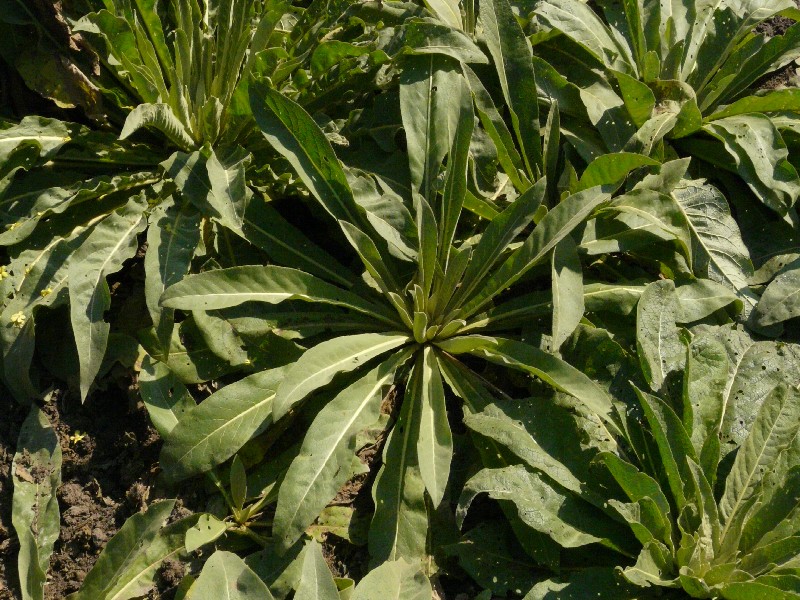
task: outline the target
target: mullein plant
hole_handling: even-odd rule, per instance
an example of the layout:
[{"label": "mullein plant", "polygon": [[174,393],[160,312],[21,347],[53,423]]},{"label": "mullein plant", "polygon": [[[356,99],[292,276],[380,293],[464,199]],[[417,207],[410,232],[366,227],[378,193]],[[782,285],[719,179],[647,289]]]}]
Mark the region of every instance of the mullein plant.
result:
[{"label": "mullein plant", "polygon": [[[524,527],[515,529],[522,541],[532,531],[547,536],[556,546],[550,568],[569,565],[569,573],[536,582],[525,598],[548,598],[557,592],[577,596],[590,590],[602,597],[631,598],[674,597],[742,599],[757,598],[796,598],[800,593],[797,565],[798,497],[797,463],[800,390],[786,379],[786,372],[796,370],[800,353],[798,345],[755,341],[734,325],[678,327],[674,321],[683,304],[670,280],[648,284],[636,306],[637,354],[630,354],[605,330],[582,324],[579,334],[584,340],[594,340],[605,350],[603,359],[590,359],[614,393],[616,407],[624,422],[622,435],[610,437],[597,426],[599,420],[565,395],[548,402],[536,397],[521,401],[499,396],[483,386],[488,408],[465,418],[469,428],[493,443],[495,463],[468,481],[459,503],[458,518],[462,523],[474,498],[483,492],[499,501]],[[610,553],[581,552],[592,547],[611,549]]]}]

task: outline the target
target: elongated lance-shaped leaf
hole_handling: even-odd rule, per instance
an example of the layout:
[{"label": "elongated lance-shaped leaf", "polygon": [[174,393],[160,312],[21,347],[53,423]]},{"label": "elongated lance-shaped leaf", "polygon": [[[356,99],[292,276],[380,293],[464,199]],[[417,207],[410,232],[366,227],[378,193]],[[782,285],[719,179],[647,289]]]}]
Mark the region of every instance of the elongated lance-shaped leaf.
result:
[{"label": "elongated lance-shaped leaf", "polygon": [[120,270],[124,261],[135,254],[137,247],[137,235],[147,226],[143,214],[146,203],[134,198],[127,205],[98,224],[87,239],[76,252],[69,268],[69,288],[71,321],[80,363],[80,381],[81,397],[85,400],[90,387],[100,370],[107,344],[110,327],[104,320],[104,313],[110,306],[110,291],[105,277]]},{"label": "elongated lance-shaped leaf", "polygon": [[268,141],[289,161],[305,184],[329,214],[337,220],[343,220],[356,225],[362,225],[361,212],[356,204],[344,173],[328,140],[310,116],[297,104],[262,82],[253,82],[249,88],[251,108],[256,121]]},{"label": "elongated lance-shaped leaf", "polygon": [[161,299],[162,306],[187,310],[209,310],[233,307],[249,301],[256,301],[276,304],[288,300],[300,300],[334,305],[352,309],[391,326],[397,326],[397,320],[390,310],[306,273],[291,268],[275,266],[255,266],[251,265],[215,270],[189,276],[166,290]]},{"label": "elongated lance-shaped leaf", "polygon": [[392,293],[398,294],[402,291],[390,269],[390,263],[381,255],[372,239],[353,224],[343,221],[339,221],[340,226],[346,237],[361,259],[367,271],[376,282],[386,296]]},{"label": "elongated lance-shaped leaf", "polygon": [[485,281],[481,288],[463,307],[459,312],[461,318],[466,318],[474,314],[523,275],[532,267],[537,264],[567,235],[590,216],[597,207],[610,199],[610,195],[596,187],[572,195],[559,204],[542,219],[522,245]]},{"label": "elongated lance-shaped leaf", "polygon": [[460,115],[452,146],[449,151],[443,191],[441,201],[438,207],[434,204],[439,230],[439,262],[443,269],[447,268],[453,240],[467,190],[467,171],[469,155],[469,150],[474,124],[474,116],[471,95],[467,92],[466,85],[462,83],[460,95],[455,99],[461,100]]},{"label": "elongated lance-shaped leaf", "polygon": [[461,115],[461,108],[464,104],[463,98],[469,95],[457,61],[444,55],[431,54],[406,57],[400,80],[400,99],[403,125],[407,139],[412,188],[433,204],[435,190],[434,182],[438,176],[442,161],[452,145]]},{"label": "elongated lance-shaped leaf", "polygon": [[779,384],[767,397],[762,405],[748,436],[738,452],[725,485],[725,491],[720,501],[720,514],[726,525],[722,534],[723,538],[731,532],[729,525],[753,496],[759,493],[764,475],[776,461],[781,453],[791,444],[800,426],[800,394],[795,390]]},{"label": "elongated lance-shaped leaf", "polygon": [[418,387],[414,392],[421,407],[419,436],[417,442],[417,452],[421,476],[432,501],[434,507],[438,507],[442,500],[449,477],[453,451],[453,441],[446,410],[443,382],[434,350],[429,344],[417,358],[416,370],[420,371],[416,379]]},{"label": "elongated lance-shaped leaf", "polygon": [[426,311],[428,302],[437,272],[440,266],[437,262],[438,249],[441,243],[438,237],[438,229],[435,214],[429,202],[419,194],[414,196],[419,244],[417,276],[416,285],[420,288],[414,303],[416,311]]},{"label": "elongated lance-shaped leaf", "polygon": [[538,103],[531,102],[531,98],[537,97],[537,90],[530,45],[522,29],[518,23],[508,0],[488,0],[480,3],[479,23],[483,26],[486,43],[493,60],[510,114],[513,126],[526,168],[528,177],[532,181],[538,179],[543,173]]},{"label": "elongated lance-shaped leaf", "polygon": [[274,597],[267,586],[247,564],[235,554],[226,551],[218,550],[207,560],[196,582],[192,587],[190,598],[194,600],[274,600]]},{"label": "elongated lance-shaped leaf", "polygon": [[154,360],[149,355],[144,358],[138,380],[140,393],[152,423],[163,439],[167,439],[170,433],[187,412],[197,405],[188,390],[165,363]]},{"label": "elongated lance-shaped leaf", "polygon": [[300,452],[292,462],[286,474],[286,480],[294,483],[280,487],[275,514],[274,536],[282,548],[288,548],[297,540],[337,493],[349,475],[349,466],[352,462],[355,450],[355,435],[378,421],[383,392],[392,382],[396,371],[409,357],[409,351],[403,351],[378,366],[351,385],[344,389],[320,411],[306,432]]},{"label": "elongated lance-shaped leaf", "polygon": [[685,349],[679,337],[679,331],[675,323],[677,314],[677,302],[673,280],[661,280],[648,285],[640,298],[637,308],[637,349],[642,370],[652,390],[657,392],[662,389],[669,375],[683,367],[685,356]]},{"label": "elongated lance-shaped leaf", "polygon": [[492,220],[482,234],[472,253],[472,257],[463,276],[461,285],[448,306],[455,308],[465,299],[471,299],[474,291],[481,286],[487,274],[491,272],[498,260],[514,240],[531,222],[544,197],[546,190],[546,180],[540,179],[535,185],[530,187],[499,215]]},{"label": "elongated lance-shaped leaf", "polygon": [[300,581],[294,597],[297,600],[340,600],[339,592],[331,572],[323,555],[321,546],[315,540],[311,540],[305,550]]},{"label": "elongated lance-shaped leaf", "polygon": [[697,456],[688,435],[679,418],[672,409],[661,399],[634,388],[649,425],[657,446],[667,481],[678,511],[682,511],[687,502],[685,486],[690,477],[687,459],[698,462]]},{"label": "elongated lance-shaped leaf", "polygon": [[148,310],[162,348],[168,349],[174,323],[174,310],[160,307],[159,301],[165,289],[181,280],[188,272],[191,260],[200,241],[200,227],[201,215],[187,200],[179,203],[165,202],[154,210],[149,217],[149,227],[147,235],[148,249],[145,255],[145,297]]},{"label": "elongated lance-shaped leaf", "polygon": [[553,311],[552,326],[553,348],[559,348],[567,338],[571,335],[582,319],[584,311],[582,268],[575,243],[570,236],[566,236],[556,246],[552,255],[551,267]]},{"label": "elongated lance-shaped leaf", "polygon": [[724,346],[714,338],[697,336],[690,345],[684,373],[683,406],[683,422],[692,442],[706,477],[710,483],[714,485],[720,454],[720,431],[722,423],[724,407],[724,400],[723,396],[729,368],[728,356]]},{"label": "elongated lance-shaped leaf", "polygon": [[274,397],[278,386],[286,374],[286,367],[256,373],[217,391],[196,407],[186,412],[170,432],[161,452],[161,465],[167,477],[173,481],[179,481],[210,470],[232,456],[256,433],[268,425]]},{"label": "elongated lance-shaped leaf", "polygon": [[23,600],[43,600],[45,583],[52,552],[60,530],[60,514],[56,492],[61,482],[61,449],[57,436],[44,412],[34,404],[22,426],[17,444],[18,449],[11,466],[11,476],[14,488],[12,504],[12,522],[19,542],[18,573]]},{"label": "elongated lance-shaped leaf", "polygon": [[521,192],[526,190],[531,184],[526,175],[522,159],[517,150],[512,136],[505,123],[502,116],[495,106],[491,96],[486,89],[481,81],[471,68],[464,64],[463,69],[473,95],[476,109],[484,129],[494,143],[497,150],[498,161],[516,189]]},{"label": "elongated lance-shaped leaf", "polygon": [[407,335],[398,333],[366,333],[348,336],[341,336],[319,344],[304,353],[301,358],[292,365],[278,389],[273,410],[273,416],[276,421],[283,417],[293,405],[302,400],[310,393],[330,383],[337,374],[350,372],[357,369],[370,360],[399,347],[411,341]]},{"label": "elongated lance-shaped leaf", "polygon": [[454,354],[470,354],[485,358],[492,362],[529,373],[538,377],[556,389],[572,395],[580,400],[590,409],[608,423],[611,419],[612,409],[611,398],[600,386],[581,372],[562,360],[534,346],[513,340],[494,337],[473,335],[453,338],[436,343],[441,350]]},{"label": "elongated lance-shaped leaf", "polygon": [[135,514],[126,521],[114,537],[110,540],[85,578],[79,591],[68,596],[68,600],[127,600],[145,595],[152,586],[164,561],[181,557],[185,552],[185,536],[187,531],[196,524],[199,516],[194,515],[163,527],[175,505],[175,500],[163,500],[150,505],[146,512]]},{"label": "elongated lance-shaped leaf", "polygon": [[656,514],[661,515],[661,519],[656,518],[650,525],[652,533],[663,541],[671,545],[671,533],[669,516],[671,512],[669,501],[656,480],[646,473],[639,470],[633,465],[614,454],[609,452],[603,452],[598,455],[598,460],[602,461],[622,489],[631,501],[637,503],[645,499],[652,501],[657,508]]},{"label": "elongated lance-shaped leaf", "polygon": [[350,600],[433,600],[433,591],[429,579],[418,565],[401,560],[386,561],[365,576],[356,588]]},{"label": "elongated lance-shaped leaf", "polygon": [[419,436],[421,407],[410,390],[418,384],[415,380],[418,374],[415,369],[408,383],[399,414],[384,449],[383,464],[373,487],[373,499],[376,507],[369,531],[369,554],[377,561],[386,561],[402,559],[416,563],[425,556],[429,522],[425,497],[425,486],[421,477],[416,442]]},{"label": "elongated lance-shaped leaf", "polygon": [[345,287],[352,285],[353,275],[330,254],[314,244],[306,235],[287,221],[269,204],[256,195],[247,206],[241,235],[250,243],[264,251],[276,262],[286,266],[290,265],[316,276]]}]

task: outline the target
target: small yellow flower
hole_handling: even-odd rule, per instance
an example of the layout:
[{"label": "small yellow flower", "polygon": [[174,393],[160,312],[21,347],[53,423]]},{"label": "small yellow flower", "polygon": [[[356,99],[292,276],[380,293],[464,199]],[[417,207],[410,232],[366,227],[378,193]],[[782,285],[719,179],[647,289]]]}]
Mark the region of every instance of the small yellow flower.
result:
[{"label": "small yellow flower", "polygon": [[27,320],[27,316],[21,311],[11,315],[11,322],[15,327],[20,328],[24,327]]},{"label": "small yellow flower", "polygon": [[0,265],[0,281],[10,276],[10,273],[7,271],[6,266]]},{"label": "small yellow flower", "polygon": [[52,289],[48,287],[40,291],[40,294],[43,299],[51,294],[52,294]]},{"label": "small yellow flower", "polygon": [[78,430],[76,430],[74,434],[70,436],[69,435],[69,440],[74,444],[76,444],[80,442],[85,439],[88,434],[86,432],[82,432]]}]

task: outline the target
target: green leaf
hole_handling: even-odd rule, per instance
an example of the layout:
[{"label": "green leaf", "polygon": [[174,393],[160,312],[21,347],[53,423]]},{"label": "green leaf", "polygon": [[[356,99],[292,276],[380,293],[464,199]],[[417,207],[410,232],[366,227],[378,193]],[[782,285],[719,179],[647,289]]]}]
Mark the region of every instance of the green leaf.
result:
[{"label": "green leaf", "polygon": [[366,575],[358,585],[350,600],[432,600],[433,592],[430,581],[420,568],[401,559],[386,561]]},{"label": "green leaf", "polygon": [[720,513],[725,523],[723,538],[730,530],[730,524],[753,496],[758,493],[765,471],[773,465],[781,453],[790,445],[800,426],[800,394],[783,385],[778,385],[765,399],[747,438],[737,453],[725,486],[725,491],[720,501]]},{"label": "green leaf", "polygon": [[795,261],[779,273],[767,287],[761,297],[752,314],[754,321],[761,326],[767,326],[800,316],[800,261]]},{"label": "green leaf", "polygon": [[[613,72],[619,86],[625,106],[633,121],[635,127],[642,127],[651,117],[656,104],[656,100],[652,91],[645,83],[631,76],[621,72]],[[625,6],[632,6],[634,11],[638,9],[637,3],[628,1]]]},{"label": "green leaf", "polygon": [[772,470],[765,479],[764,485],[765,493],[762,503],[746,522],[743,529],[739,547],[742,552],[748,552],[755,548],[766,546],[790,538],[800,530],[798,519],[800,515],[800,501],[797,495],[797,491],[800,487],[800,465],[793,465],[780,479],[779,483],[770,486],[772,477],[776,472],[783,470],[778,468]]},{"label": "green leaf", "polygon": [[590,430],[579,428],[573,415],[566,410],[549,402],[537,402],[534,398],[520,401],[499,401],[486,407],[482,412],[464,415],[464,423],[472,430],[495,441],[521,459],[530,467],[547,475],[565,488],[592,502],[596,497],[589,491],[590,478],[589,467],[593,452],[582,447],[577,441],[582,436],[587,436],[586,445],[598,442],[590,438]]},{"label": "green leaf", "polygon": [[536,184],[530,187],[518,197],[501,213],[492,219],[482,234],[472,253],[472,257],[466,268],[460,285],[449,305],[455,307],[465,299],[470,299],[475,291],[479,289],[487,274],[489,274],[505,251],[515,239],[532,221],[544,197],[546,189],[546,180],[540,179]]},{"label": "green leaf", "polygon": [[14,488],[11,511],[11,520],[19,541],[18,570],[22,600],[42,600],[51,556],[60,531],[60,514],[56,492],[61,483],[61,462],[62,454],[58,438],[45,413],[34,404],[28,416],[22,425],[17,443],[17,450],[11,465],[11,477]]},{"label": "green leaf", "polygon": [[618,152],[611,154],[605,154],[592,161],[583,173],[579,181],[577,191],[583,190],[600,185],[612,185],[619,186],[627,175],[634,170],[646,166],[658,166],[659,162],[647,156],[628,152]]},{"label": "green leaf", "polygon": [[442,350],[454,354],[470,354],[481,357],[500,365],[527,372],[538,377],[556,389],[575,396],[602,419],[609,419],[612,412],[612,405],[610,397],[600,386],[578,370],[553,355],[531,345],[508,339],[474,335],[454,338],[436,343]]},{"label": "green leaf", "polygon": [[536,580],[535,565],[531,559],[525,556],[523,551],[514,541],[513,532],[509,526],[500,521],[484,521],[466,533],[458,543],[443,548],[446,554],[457,558],[460,566],[480,586],[499,596],[503,596],[530,588]]},{"label": "green leaf", "polygon": [[463,68],[474,99],[476,110],[484,129],[494,144],[498,155],[497,159],[516,189],[520,191],[527,190],[531,185],[527,178],[521,157],[518,152],[511,134],[502,116],[496,107],[491,96],[473,70],[465,65]]},{"label": "green leaf", "polygon": [[789,591],[783,591],[771,585],[757,581],[752,581],[748,582],[735,582],[726,584],[721,588],[722,597],[726,600],[798,600],[800,594]]},{"label": "green leaf", "polygon": [[697,181],[685,181],[670,194],[685,215],[691,237],[692,265],[694,274],[725,285],[734,291],[744,304],[746,317],[756,302],[755,296],[748,287],[748,279],[753,273],[753,267],[736,220],[732,216],[727,202],[722,194],[715,188]]},{"label": "green leaf", "polygon": [[798,368],[797,360],[780,345],[772,342],[759,342],[743,331],[728,328],[719,333],[728,353],[729,373],[725,387],[723,399],[725,410],[720,434],[722,456],[726,455],[743,444],[755,420],[759,410],[775,387],[786,382],[786,374]]},{"label": "green leaf", "polygon": [[161,132],[172,143],[185,150],[191,150],[197,145],[189,132],[167,103],[146,103],[139,105],[130,112],[127,117],[120,135],[120,139],[125,140],[138,130],[145,127],[151,127]]},{"label": "green leaf", "polygon": [[276,394],[273,411],[273,418],[277,421],[286,414],[293,405],[302,400],[310,393],[328,384],[338,373],[346,373],[357,369],[370,360],[412,341],[406,335],[387,333],[366,333],[349,336],[341,336],[314,346],[290,367]]},{"label": "green leaf", "polygon": [[124,261],[134,255],[138,247],[137,236],[147,225],[143,216],[144,204],[139,200],[131,200],[125,207],[115,212],[98,224],[71,260],[69,271],[69,288],[71,321],[80,362],[80,386],[82,400],[86,399],[91,385],[100,370],[107,345],[110,326],[104,319],[104,314],[110,307],[111,299],[106,277],[121,269]]},{"label": "green leaf", "polygon": [[145,296],[147,307],[162,347],[167,349],[172,332],[174,317],[172,310],[162,308],[159,304],[160,298],[165,289],[181,280],[188,272],[193,255],[200,241],[200,232],[201,214],[188,202],[177,203],[172,202],[161,205],[154,209],[148,220],[149,224],[147,235],[148,249],[145,255]]},{"label": "green leaf", "polygon": [[419,20],[409,20],[405,26],[405,43],[413,54],[444,54],[464,63],[479,64],[488,63],[488,59],[474,42],[463,32],[456,28],[447,26],[430,19],[421,19]]},{"label": "green leaf", "polygon": [[179,380],[165,363],[154,361],[149,355],[144,358],[139,376],[139,390],[152,424],[158,431],[162,438],[167,439],[170,433],[187,412],[197,405],[188,390]]},{"label": "green leaf", "polygon": [[383,452],[383,463],[372,489],[375,511],[369,532],[369,551],[374,561],[391,561],[403,559],[416,563],[426,555],[429,520],[426,503],[425,488],[420,472],[419,459],[417,452],[417,441],[419,437],[421,408],[412,391],[418,384],[412,372],[412,380],[407,384],[399,415],[390,434]]},{"label": "green leaf", "polygon": [[163,561],[183,556],[186,532],[197,523],[197,514],[163,527],[175,504],[175,500],[165,500],[151,504],[146,512],[136,514],[129,518],[105,547],[85,579],[79,591],[68,596],[69,600],[125,600],[144,596],[153,586]]},{"label": "green leaf", "polygon": [[185,549],[187,553],[191,553],[203,546],[214,541],[224,534],[227,530],[228,526],[211,514],[201,514],[195,526],[186,531],[185,540]]},{"label": "green leaf", "polygon": [[447,416],[443,383],[434,351],[430,345],[426,345],[416,364],[416,387],[413,400],[421,405],[419,436],[417,440],[417,451],[421,476],[435,509],[442,502],[450,473],[450,466],[453,456],[453,440]]},{"label": "green leaf", "polygon": [[474,314],[498,294],[506,289],[546,256],[559,242],[590,216],[599,205],[609,200],[610,196],[599,188],[592,188],[570,196],[547,213],[524,242],[484,283],[481,290],[472,297],[459,312],[462,319]]},{"label": "green leaf", "polygon": [[239,512],[244,508],[244,503],[248,496],[247,483],[247,477],[244,465],[239,455],[237,453],[232,460],[229,479],[230,483],[230,494],[233,505]]},{"label": "green leaf", "polygon": [[740,312],[743,307],[742,303],[731,289],[708,279],[697,279],[690,282],[676,285],[676,293],[678,304],[676,323],[690,323],[704,319],[719,309],[732,305],[735,312]]},{"label": "green leaf", "polygon": [[642,370],[652,390],[657,391],[661,390],[670,374],[682,369],[685,356],[685,349],[680,339],[679,331],[675,323],[677,315],[677,302],[674,283],[670,280],[662,280],[648,285],[640,298],[637,310],[637,349]]},{"label": "green leaf", "polygon": [[300,583],[294,596],[295,600],[340,600],[336,584],[323,556],[321,546],[315,541],[311,539],[305,552]]},{"label": "green leaf", "polygon": [[678,510],[682,511],[687,502],[685,491],[685,482],[690,480],[689,466],[686,459],[690,459],[697,464],[698,460],[690,439],[680,420],[673,410],[662,399],[643,392],[634,388],[657,446],[668,485]]},{"label": "green leaf", "polygon": [[785,143],[777,129],[768,117],[762,114],[754,113],[745,115],[734,116],[716,120],[703,126],[703,130],[722,141],[726,150],[735,161],[738,173],[753,192],[763,203],[780,214],[785,214],[786,210],[793,205],[800,194],[800,178],[795,168],[788,160],[788,151]]},{"label": "green leaf", "polygon": [[16,125],[0,129],[0,167],[4,166],[6,162],[19,148],[32,145],[37,151],[37,155],[41,158],[47,158],[55,154],[66,144],[70,141],[71,136],[67,124],[57,120],[35,116],[26,116]]},{"label": "green leaf", "polygon": [[406,57],[400,79],[400,99],[403,125],[408,146],[408,157],[412,187],[431,203],[434,198],[434,183],[445,155],[450,151],[461,116],[461,106],[469,101],[466,83],[461,75],[458,62],[444,55],[424,55]]},{"label": "green leaf", "polygon": [[272,412],[273,401],[279,383],[286,376],[286,367],[257,373],[224,387],[187,412],[170,433],[162,449],[160,458],[163,471],[169,479],[176,482],[212,469],[234,455],[257,432],[265,427]]},{"label": "green leaf", "polygon": [[396,325],[390,311],[355,294],[337,287],[304,272],[284,267],[254,265],[213,270],[189,276],[166,290],[161,299],[162,306],[187,310],[209,310],[227,308],[251,301],[257,301],[275,304],[288,300],[301,300],[309,302],[319,302],[348,308],[370,316],[382,322]]},{"label": "green leaf", "polygon": [[251,155],[237,146],[218,154],[206,145],[201,150],[188,154],[178,151],[160,165],[174,181],[184,197],[191,201],[202,214],[212,216],[225,227],[241,235],[246,208],[252,193],[245,183],[245,170],[251,159]]},{"label": "green leaf", "polygon": [[800,89],[779,89],[770,91],[762,95],[747,96],[732,103],[706,117],[704,122],[710,122],[718,119],[750,113],[758,113],[781,112],[785,111],[796,112],[800,110]]},{"label": "green leaf", "polygon": [[315,197],[332,217],[357,225],[361,223],[361,212],[356,204],[344,173],[328,140],[310,116],[298,105],[263,82],[253,82],[249,88],[251,108],[257,123],[268,142],[286,158]]},{"label": "green leaf", "polygon": [[460,99],[463,103],[460,107],[460,115],[452,146],[449,151],[443,191],[438,211],[434,211],[438,225],[438,252],[439,262],[445,269],[448,265],[451,249],[462,209],[464,198],[468,188],[468,162],[475,118],[472,107],[472,100],[465,84],[462,79]]},{"label": "green leaf", "polygon": [[725,408],[724,401],[724,393],[729,371],[728,355],[723,344],[711,336],[698,336],[690,345],[685,369],[683,397],[683,421],[707,479],[711,484],[715,482],[720,453],[720,432]]},{"label": "green leaf", "polygon": [[245,562],[268,586],[276,599],[282,600],[298,587],[301,576],[303,559],[307,547],[303,542],[299,542],[280,555],[275,545],[268,541],[263,549],[246,557]]},{"label": "green leaf", "polygon": [[337,493],[349,475],[349,466],[356,450],[356,434],[378,422],[384,389],[391,384],[396,370],[409,356],[407,352],[402,352],[382,363],[351,385],[345,388],[320,410],[306,433],[299,453],[292,462],[284,478],[293,484],[280,486],[275,514],[275,522],[273,534],[283,548],[288,548],[297,540]]},{"label": "green leaf", "polygon": [[340,221],[339,224],[349,243],[357,252],[370,276],[374,279],[384,295],[388,296],[393,293],[397,293],[400,289],[390,268],[390,263],[383,258],[377,247],[371,238],[355,226],[344,221]]},{"label": "green leaf", "polygon": [[503,93],[511,118],[513,127],[530,180],[537,180],[543,173],[542,155],[538,107],[538,102],[531,102],[531,98],[537,97],[537,91],[530,45],[517,21],[510,4],[507,0],[491,0],[480,3],[479,23],[483,26],[484,39],[495,66]]},{"label": "green leaf", "polygon": [[191,600],[275,600],[264,582],[237,556],[229,552],[218,550],[206,562],[201,573],[192,589]]},{"label": "green leaf", "polygon": [[457,30],[462,30],[462,18],[459,3],[455,0],[425,0],[426,7],[442,21]]},{"label": "green leaf", "polygon": [[462,522],[471,503],[478,494],[486,493],[495,500],[513,503],[520,519],[529,527],[547,535],[565,548],[575,548],[597,543],[621,552],[630,534],[625,527],[606,518],[598,511],[557,484],[518,465],[498,469],[484,469],[470,479],[462,491],[457,512],[457,521]]},{"label": "green leaf", "polygon": [[575,243],[570,236],[566,236],[554,249],[551,264],[553,309],[552,328],[553,348],[559,348],[573,332],[580,322],[584,313],[582,268]]}]

